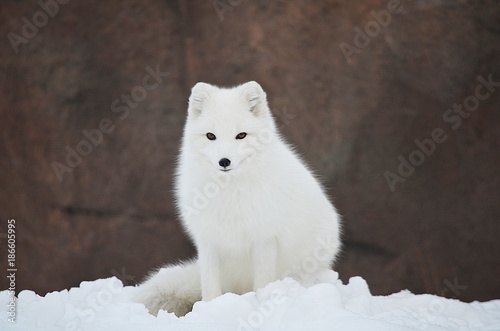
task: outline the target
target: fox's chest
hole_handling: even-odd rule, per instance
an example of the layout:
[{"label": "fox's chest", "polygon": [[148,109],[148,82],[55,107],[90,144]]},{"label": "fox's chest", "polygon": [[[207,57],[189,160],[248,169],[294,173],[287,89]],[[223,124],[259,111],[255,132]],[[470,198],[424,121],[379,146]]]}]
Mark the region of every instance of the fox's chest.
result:
[{"label": "fox's chest", "polygon": [[280,228],[285,217],[286,210],[280,202],[280,196],[277,192],[273,194],[267,189],[256,183],[251,186],[246,185],[230,186],[218,189],[213,187],[202,195],[200,191],[197,196],[193,196],[193,207],[197,207],[185,216],[184,220],[189,231],[196,237],[218,241],[223,247],[226,243],[230,246],[237,242],[239,247],[251,245],[253,241],[273,234]]},{"label": "fox's chest", "polygon": [[275,207],[271,201],[261,194],[255,188],[250,190],[240,187],[236,187],[222,191],[211,199],[209,199],[206,210],[202,211],[200,214],[205,221],[214,226],[227,228],[236,231],[256,231],[254,228],[262,226],[262,223],[268,223],[269,219],[273,217]]}]

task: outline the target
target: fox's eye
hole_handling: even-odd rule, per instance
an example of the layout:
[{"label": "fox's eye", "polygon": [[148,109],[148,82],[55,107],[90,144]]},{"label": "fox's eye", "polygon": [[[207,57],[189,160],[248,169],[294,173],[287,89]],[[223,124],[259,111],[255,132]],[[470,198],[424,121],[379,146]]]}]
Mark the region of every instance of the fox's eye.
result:
[{"label": "fox's eye", "polygon": [[246,137],[247,133],[243,132],[239,133],[236,137],[236,139],[244,139]]},{"label": "fox's eye", "polygon": [[215,140],[216,138],[216,136],[212,133],[210,132],[206,134],[206,137],[210,140]]}]

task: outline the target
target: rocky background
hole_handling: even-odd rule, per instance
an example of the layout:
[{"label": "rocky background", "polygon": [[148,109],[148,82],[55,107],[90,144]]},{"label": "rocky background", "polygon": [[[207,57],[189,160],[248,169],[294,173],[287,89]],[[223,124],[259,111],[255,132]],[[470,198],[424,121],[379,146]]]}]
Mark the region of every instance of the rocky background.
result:
[{"label": "rocky background", "polygon": [[198,80],[227,86],[255,80],[263,85],[282,131],[322,179],[344,220],[344,250],[335,267],[344,281],[357,274],[366,278],[373,294],[387,294],[407,288],[416,293],[434,293],[467,301],[500,298],[500,7],[497,1],[391,0],[342,1],[260,1],[238,0],[183,1],[137,0],[67,0],[11,1],[0,2],[0,135],[0,191],[1,289],[7,288],[7,220],[16,219],[16,288],[34,290],[40,294],[77,285],[82,281],[115,275],[129,285],[139,281],[155,266],[194,256],[194,249],[181,230],[173,207],[172,178],[190,89]]}]

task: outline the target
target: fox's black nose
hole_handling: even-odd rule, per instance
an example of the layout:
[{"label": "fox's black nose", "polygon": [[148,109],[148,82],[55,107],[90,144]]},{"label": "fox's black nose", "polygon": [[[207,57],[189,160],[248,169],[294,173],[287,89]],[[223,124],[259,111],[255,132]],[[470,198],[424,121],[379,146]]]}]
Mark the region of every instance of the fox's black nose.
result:
[{"label": "fox's black nose", "polygon": [[223,159],[219,160],[219,164],[220,166],[225,168],[229,166],[231,162],[230,160],[226,158],[221,158]]}]

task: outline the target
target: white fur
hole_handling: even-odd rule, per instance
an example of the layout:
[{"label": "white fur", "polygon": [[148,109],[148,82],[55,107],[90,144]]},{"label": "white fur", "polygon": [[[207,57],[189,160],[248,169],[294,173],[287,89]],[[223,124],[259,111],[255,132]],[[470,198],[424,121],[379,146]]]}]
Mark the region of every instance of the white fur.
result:
[{"label": "white fur", "polygon": [[[339,217],[318,182],[300,159],[279,135],[267,103],[266,96],[260,85],[255,82],[250,82],[234,88],[225,89],[202,83],[195,84],[189,100],[188,115],[185,127],[176,180],[177,203],[184,227],[196,246],[199,259],[176,266],[167,266],[152,276],[138,288],[137,300],[144,303],[154,315],[161,308],[183,316],[191,307],[194,302],[200,300],[208,301],[226,292],[243,293],[261,288],[270,282],[289,276],[300,279],[309,277],[330,268],[339,248]],[[219,162],[223,158],[230,159],[226,172]],[[247,134],[244,139],[236,139],[236,135],[243,132]],[[209,140],[206,133],[214,133],[216,140]]]}]

